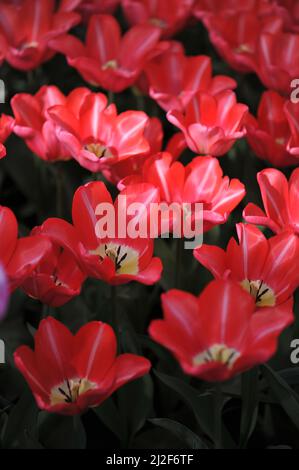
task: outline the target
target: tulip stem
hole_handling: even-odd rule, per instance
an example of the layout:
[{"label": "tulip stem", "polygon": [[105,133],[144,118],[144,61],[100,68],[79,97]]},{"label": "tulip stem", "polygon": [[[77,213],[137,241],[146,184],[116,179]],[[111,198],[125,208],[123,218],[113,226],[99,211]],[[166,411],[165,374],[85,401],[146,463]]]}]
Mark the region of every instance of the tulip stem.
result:
[{"label": "tulip stem", "polygon": [[109,90],[108,95],[108,97],[109,105],[113,104],[115,100],[114,93],[113,91]]},{"label": "tulip stem", "polygon": [[222,415],[223,403],[222,388],[220,383],[217,383],[215,388],[214,395],[214,441],[215,449],[222,449]]},{"label": "tulip stem", "polygon": [[176,241],[176,251],[175,270],[175,288],[179,289],[181,284],[181,271],[183,260],[184,240],[184,238],[178,238]]},{"label": "tulip stem", "polygon": [[56,216],[59,217],[63,217],[64,213],[64,176],[63,171],[58,162],[57,164],[56,162],[55,167],[56,191]]}]

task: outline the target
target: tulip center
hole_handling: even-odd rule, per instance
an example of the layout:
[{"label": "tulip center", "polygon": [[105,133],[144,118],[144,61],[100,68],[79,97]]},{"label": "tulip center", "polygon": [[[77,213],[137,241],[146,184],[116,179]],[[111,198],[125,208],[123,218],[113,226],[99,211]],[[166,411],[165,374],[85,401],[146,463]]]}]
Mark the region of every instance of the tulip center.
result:
[{"label": "tulip center", "polygon": [[30,42],[26,42],[22,44],[21,45],[19,48],[22,52],[23,51],[30,48],[38,48],[39,45],[37,41],[32,41]]},{"label": "tulip center", "polygon": [[151,24],[158,27],[162,29],[166,29],[167,27],[167,23],[163,20],[159,18],[152,18],[149,20],[150,24]]},{"label": "tulip center", "polygon": [[245,280],[241,282],[242,287],[248,292],[249,292],[254,299],[257,307],[271,307],[275,306],[276,302],[276,298],[273,290],[266,284],[265,284],[263,280],[254,280],[256,281],[249,280]]},{"label": "tulip center", "polygon": [[100,159],[100,158],[109,157],[113,156],[112,152],[103,145],[99,143],[93,143],[85,145],[85,150],[86,150],[91,153],[93,153],[96,157]]},{"label": "tulip center", "polygon": [[278,138],[275,140],[276,144],[280,145],[281,146],[285,146],[286,142],[285,138],[281,137],[283,138]]},{"label": "tulip center", "polygon": [[111,60],[107,61],[102,67],[102,70],[110,70],[108,69],[116,70],[118,68],[118,64],[117,60]]},{"label": "tulip center", "polygon": [[130,275],[136,275],[138,272],[138,267],[139,253],[135,250],[127,246],[122,245],[118,245],[114,243],[107,243],[99,246],[97,250],[93,251],[92,254],[96,254],[100,257],[101,261],[108,257],[113,261],[117,275],[125,274]]},{"label": "tulip center", "polygon": [[215,344],[203,352],[194,357],[193,362],[194,366],[198,366],[214,362],[216,362],[226,366],[231,369],[236,361],[240,357],[240,353],[238,351],[223,344]]},{"label": "tulip center", "polygon": [[67,380],[55,387],[51,391],[50,399],[51,401],[51,405],[53,406],[65,403],[71,404],[72,403],[76,403],[80,395],[81,395],[96,387],[96,385],[85,378],[84,379],[74,378],[76,379]]},{"label": "tulip center", "polygon": [[250,45],[246,44],[242,44],[236,48],[235,51],[237,53],[241,53],[239,54],[246,53],[253,53],[252,47]]}]

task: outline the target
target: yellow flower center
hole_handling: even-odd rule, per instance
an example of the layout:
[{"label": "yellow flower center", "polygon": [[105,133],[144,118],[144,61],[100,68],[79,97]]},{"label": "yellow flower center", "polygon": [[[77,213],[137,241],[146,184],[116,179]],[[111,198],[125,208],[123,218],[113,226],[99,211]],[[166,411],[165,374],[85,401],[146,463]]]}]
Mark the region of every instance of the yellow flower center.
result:
[{"label": "yellow flower center", "polygon": [[193,362],[194,366],[198,366],[214,362],[224,365],[231,369],[236,361],[240,357],[240,353],[238,351],[223,344],[216,344],[194,357]]},{"label": "yellow flower center", "polygon": [[130,275],[136,275],[138,272],[138,267],[139,253],[135,250],[127,246],[122,245],[118,245],[114,243],[109,243],[104,245],[100,245],[97,249],[90,252],[91,254],[99,256],[101,260],[107,257],[113,261],[117,275],[125,274]]},{"label": "yellow flower center", "polygon": [[247,44],[242,44],[234,50],[236,51],[234,52],[242,54],[243,53],[253,53],[253,51],[251,47]]},{"label": "yellow flower center", "polygon": [[102,67],[102,70],[106,70],[110,69],[115,70],[118,68],[118,64],[116,60],[111,60],[107,61]]},{"label": "yellow flower center", "polygon": [[254,299],[256,303],[256,306],[261,307],[271,307],[275,306],[276,302],[276,298],[273,290],[266,284],[261,280],[254,280],[254,281],[245,279],[247,280],[241,281],[241,285],[247,292],[251,294]]},{"label": "yellow flower center", "polygon": [[75,378],[73,379],[64,381],[63,383],[56,386],[56,387],[52,388],[50,397],[51,405],[53,406],[65,403],[69,403],[69,404],[77,402],[79,396],[87,392],[92,389],[96,388],[96,384],[91,382],[85,378],[83,379]]}]

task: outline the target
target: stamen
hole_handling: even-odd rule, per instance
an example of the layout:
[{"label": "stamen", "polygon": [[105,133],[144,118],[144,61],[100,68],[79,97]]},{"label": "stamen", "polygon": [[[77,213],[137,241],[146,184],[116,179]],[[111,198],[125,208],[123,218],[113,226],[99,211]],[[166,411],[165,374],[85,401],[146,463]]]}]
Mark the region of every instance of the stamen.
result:
[{"label": "stamen", "polygon": [[276,302],[276,297],[274,291],[262,280],[247,280],[247,279],[241,282],[241,285],[254,299],[257,307],[270,307],[275,306]]},{"label": "stamen", "polygon": [[223,344],[223,345],[219,344],[215,344],[206,350],[196,356],[193,360],[193,364],[196,366],[207,364],[213,362],[217,362],[228,367],[230,370],[238,358],[239,358],[240,354],[238,351]]}]

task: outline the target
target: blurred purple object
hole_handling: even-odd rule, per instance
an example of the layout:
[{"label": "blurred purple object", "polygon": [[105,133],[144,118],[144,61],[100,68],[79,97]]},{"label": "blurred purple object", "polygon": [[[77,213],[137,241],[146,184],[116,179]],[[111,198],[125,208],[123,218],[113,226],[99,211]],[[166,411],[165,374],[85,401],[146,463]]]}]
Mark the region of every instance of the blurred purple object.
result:
[{"label": "blurred purple object", "polygon": [[0,321],[3,319],[6,312],[6,308],[8,303],[9,295],[9,289],[6,275],[4,270],[0,264]]}]

